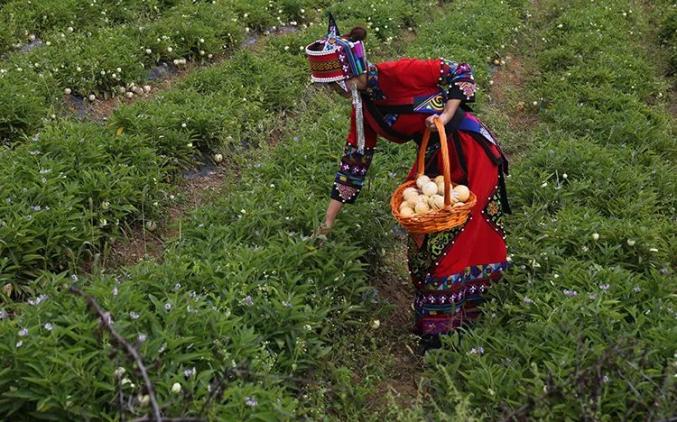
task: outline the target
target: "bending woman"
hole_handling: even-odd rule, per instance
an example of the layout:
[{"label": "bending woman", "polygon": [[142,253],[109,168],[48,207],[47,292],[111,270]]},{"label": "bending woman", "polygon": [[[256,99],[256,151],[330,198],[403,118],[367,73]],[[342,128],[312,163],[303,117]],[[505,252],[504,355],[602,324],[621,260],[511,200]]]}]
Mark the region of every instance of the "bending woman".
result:
[{"label": "bending woman", "polygon": [[[362,28],[354,28],[350,34],[341,36],[331,16],[327,37],[309,45],[306,50],[314,82],[329,84],[343,95],[353,99],[350,127],[344,153],[335,179],[325,219],[319,230],[328,234],[343,205],[353,203],[358,196],[374,154],[378,137],[397,143],[413,141],[420,144],[425,127],[435,130],[433,119],[437,116],[445,126],[452,169],[452,184],[466,184],[478,199],[465,225],[445,231],[427,235],[409,236],[408,266],[416,291],[414,305],[416,313],[414,332],[422,337],[425,348],[439,346],[439,334],[445,334],[476,318],[483,294],[492,283],[498,280],[507,266],[503,214],[509,211],[504,179],[508,169],[506,160],[495,138],[485,125],[473,114],[468,106],[474,99],[476,86],[470,65],[441,58],[432,60],[409,59],[373,64],[367,61],[363,42],[367,32]],[[425,174],[432,176],[442,174],[439,136],[431,137],[426,153]],[[414,165],[407,178],[414,178],[417,170]]]}]

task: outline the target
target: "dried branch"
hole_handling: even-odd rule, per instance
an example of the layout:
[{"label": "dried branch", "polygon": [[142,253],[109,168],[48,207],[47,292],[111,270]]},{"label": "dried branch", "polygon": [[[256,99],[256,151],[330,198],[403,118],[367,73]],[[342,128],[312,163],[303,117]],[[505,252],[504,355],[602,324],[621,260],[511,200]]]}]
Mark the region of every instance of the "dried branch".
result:
[{"label": "dried branch", "polygon": [[[115,344],[123,349],[127,356],[134,360],[142,376],[150,401],[153,416],[153,420],[159,422],[163,421],[161,412],[155,396],[153,385],[148,375],[146,368],[138,351],[122,336],[116,331],[112,325],[112,319],[110,313],[103,310],[92,296],[88,295],[74,285],[70,287],[70,292],[78,295],[84,298],[90,311],[96,314],[99,318],[101,323],[101,327],[105,329],[112,335]],[[164,419],[165,421],[170,419]]]}]

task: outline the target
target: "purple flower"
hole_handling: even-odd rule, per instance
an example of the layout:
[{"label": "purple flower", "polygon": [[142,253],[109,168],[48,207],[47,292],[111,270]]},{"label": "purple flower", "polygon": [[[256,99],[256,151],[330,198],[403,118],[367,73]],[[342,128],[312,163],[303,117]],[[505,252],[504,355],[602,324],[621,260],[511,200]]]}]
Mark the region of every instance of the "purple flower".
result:
[{"label": "purple flower", "polygon": [[248,396],[246,397],[245,398],[245,404],[250,407],[254,407],[258,404],[256,399],[254,397],[250,397]]},{"label": "purple flower", "polygon": [[249,295],[245,297],[243,301],[245,305],[250,306],[251,306],[255,303],[254,302],[251,296]]},{"label": "purple flower", "polygon": [[23,328],[19,331],[18,335],[21,337],[27,336],[29,333],[27,328]]},{"label": "purple flower", "polygon": [[601,287],[599,288],[605,291],[607,291],[610,287],[610,285],[608,284],[602,284],[598,286]]},{"label": "purple flower", "polygon": [[572,290],[564,289],[563,292],[567,297],[573,297],[577,296],[577,292],[574,290]]},{"label": "purple flower", "polygon": [[480,346],[476,348],[472,348],[469,352],[471,354],[480,355],[484,354],[484,350],[482,346]]}]

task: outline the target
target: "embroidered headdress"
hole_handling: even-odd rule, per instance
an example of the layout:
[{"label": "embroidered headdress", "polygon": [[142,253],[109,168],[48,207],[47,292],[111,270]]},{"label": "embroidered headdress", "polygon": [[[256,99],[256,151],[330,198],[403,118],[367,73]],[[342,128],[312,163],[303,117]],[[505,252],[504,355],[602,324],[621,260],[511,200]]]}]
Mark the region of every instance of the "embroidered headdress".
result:
[{"label": "embroidered headdress", "polygon": [[350,90],[356,114],[356,122],[358,151],[363,154],[365,144],[363,120],[363,110],[361,97],[355,84],[351,84],[349,89],[344,81],[351,78],[359,76],[367,72],[368,65],[363,40],[366,36],[366,31],[361,28],[354,28],[348,36],[342,36],[332,15],[330,13],[327,36],[310,44],[305,48],[311,72],[311,81],[319,83],[329,83],[336,82],[346,91]]},{"label": "embroidered headdress", "polygon": [[354,40],[346,36],[342,36],[333,17],[330,13],[327,36],[310,44],[305,48],[311,72],[311,78],[313,82],[324,83],[337,82],[361,75],[367,71],[367,62],[365,49],[362,39]]}]

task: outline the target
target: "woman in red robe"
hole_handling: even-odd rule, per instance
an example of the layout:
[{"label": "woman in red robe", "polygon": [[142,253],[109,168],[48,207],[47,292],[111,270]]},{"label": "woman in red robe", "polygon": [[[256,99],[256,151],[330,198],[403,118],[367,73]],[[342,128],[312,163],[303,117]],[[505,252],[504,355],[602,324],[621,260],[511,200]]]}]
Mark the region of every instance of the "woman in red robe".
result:
[{"label": "woman in red robe", "polygon": [[[356,65],[352,61],[358,61],[366,31],[356,27],[350,34],[339,38],[339,44],[344,43],[337,57],[348,56],[348,60],[342,60],[345,78],[334,81],[341,92],[353,91],[353,108],[350,128],[344,153],[335,180],[325,219],[320,229],[326,233],[330,230],[343,204],[355,202],[374,154],[378,137],[397,143],[416,141],[419,145],[426,126],[434,130],[433,118],[440,118],[446,129],[452,172],[452,184],[465,184],[478,198],[465,225],[445,231],[426,235],[410,236],[408,260],[411,277],[416,289],[414,304],[416,312],[414,332],[422,337],[426,348],[439,346],[439,334],[448,333],[475,318],[484,293],[491,283],[497,281],[508,265],[502,214],[509,211],[503,175],[507,174],[507,162],[491,132],[471,111],[467,104],[474,101],[475,83],[469,64],[454,62],[443,58],[429,60],[405,59],[373,65],[364,60]],[[426,152],[426,174],[432,177],[443,173],[439,139],[435,134]],[[314,80],[327,76],[326,60],[319,65],[309,56]],[[360,44],[356,54],[348,54],[356,43]],[[414,165],[407,177],[414,178],[417,170]],[[311,44],[307,51],[317,51],[318,45]]]}]

